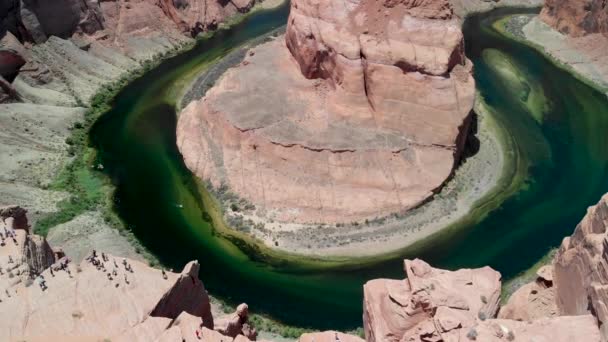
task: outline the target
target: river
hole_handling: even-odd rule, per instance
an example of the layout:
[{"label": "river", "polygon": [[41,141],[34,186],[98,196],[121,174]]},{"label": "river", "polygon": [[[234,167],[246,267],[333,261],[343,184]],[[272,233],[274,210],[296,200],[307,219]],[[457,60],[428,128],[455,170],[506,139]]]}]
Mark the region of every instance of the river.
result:
[{"label": "river", "polygon": [[516,191],[496,205],[479,204],[460,224],[417,248],[385,261],[345,268],[296,271],[289,265],[267,264],[249,256],[231,242],[218,235],[203,210],[201,194],[191,173],[186,168],[175,144],[176,99],[193,75],[246,41],[285,24],[288,13],[288,4],[275,9],[256,12],[231,28],[199,42],[192,50],[167,60],[123,89],[114,100],[111,110],[97,121],[90,133],[91,143],[98,151],[98,159],[116,187],[114,198],[115,210],[140,241],[166,265],[179,270],[188,260],[197,259],[202,263],[200,276],[210,293],[232,303],[247,302],[254,312],[267,314],[287,324],[317,328],[349,329],[361,325],[362,303],[362,286],[367,280],[378,277],[403,278],[402,257],[420,257],[436,266],[450,268],[490,265],[509,278],[528,268],[572,231],[588,206],[594,204],[608,188],[608,101],[606,97],[555,66],[533,49],[502,36],[492,29],[491,24],[505,13],[495,12],[470,18],[465,25],[467,54],[474,63],[478,90],[514,145],[508,152],[518,167],[511,166],[513,177],[520,176]]}]

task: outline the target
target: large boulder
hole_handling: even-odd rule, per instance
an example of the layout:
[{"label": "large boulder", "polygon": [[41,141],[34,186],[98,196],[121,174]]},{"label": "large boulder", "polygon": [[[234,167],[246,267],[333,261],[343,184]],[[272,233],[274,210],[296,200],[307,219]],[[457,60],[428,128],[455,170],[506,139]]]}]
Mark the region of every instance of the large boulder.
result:
[{"label": "large boulder", "polygon": [[215,330],[219,332],[223,335],[235,338],[240,335],[247,337],[248,339],[255,340],[257,337],[257,331],[249,322],[249,310],[247,304],[242,303],[237,307],[234,313],[218,318],[215,328]]}]

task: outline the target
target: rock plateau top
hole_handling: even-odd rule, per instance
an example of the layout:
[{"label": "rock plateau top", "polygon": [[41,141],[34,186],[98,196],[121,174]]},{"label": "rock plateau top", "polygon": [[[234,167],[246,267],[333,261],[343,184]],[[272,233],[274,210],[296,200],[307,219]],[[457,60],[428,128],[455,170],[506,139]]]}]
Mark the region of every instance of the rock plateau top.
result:
[{"label": "rock plateau top", "polygon": [[188,167],[214,189],[227,189],[247,203],[254,221],[305,224],[358,222],[408,210],[428,199],[448,179],[460,157],[469,129],[474,96],[475,83],[471,75],[471,64],[464,55],[464,43],[459,21],[448,1],[367,1],[349,2],[293,0],[286,34],[251,50],[241,64],[227,71],[202,100],[191,102],[180,115],[177,131],[177,143]]}]

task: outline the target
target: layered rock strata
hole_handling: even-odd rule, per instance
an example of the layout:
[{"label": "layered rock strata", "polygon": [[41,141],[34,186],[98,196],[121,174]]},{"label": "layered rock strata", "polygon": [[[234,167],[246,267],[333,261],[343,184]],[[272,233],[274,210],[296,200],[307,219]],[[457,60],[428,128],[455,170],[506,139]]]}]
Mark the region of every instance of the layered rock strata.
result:
[{"label": "layered rock strata", "polygon": [[562,33],[574,36],[582,36],[587,34],[598,33],[605,34],[608,38],[608,6],[604,0],[546,0],[540,16],[542,20]]},{"label": "layered rock strata", "polygon": [[608,195],[604,195],[599,203],[595,206],[590,208],[581,222],[576,228],[572,236],[565,238],[554,260],[554,279],[556,290],[557,307],[561,315],[574,315],[593,314],[596,318],[601,329],[603,341],[608,341],[608,279]]},{"label": "layered rock strata", "polygon": [[43,43],[51,36],[68,38],[75,34],[93,35],[97,34],[104,39],[119,40],[130,34],[143,35],[154,31],[165,34],[169,31],[194,34],[206,29],[212,29],[229,16],[239,12],[246,12],[253,6],[255,0],[220,1],[216,0],[133,0],[129,1],[115,0],[106,1],[84,0],[61,0],[53,2],[26,0],[8,0],[0,10],[1,25],[18,36],[22,40]]},{"label": "layered rock strata", "polygon": [[379,279],[368,282],[364,287],[364,328],[367,342],[421,342],[480,341],[489,342],[512,341],[558,341],[567,342],[600,341],[600,333],[594,317],[590,315],[553,317],[549,318],[544,317],[524,322],[517,320],[495,318],[499,307],[500,287],[500,274],[488,267],[477,269],[463,269],[453,272],[433,268],[421,260],[405,260],[406,280]]},{"label": "layered rock strata", "polygon": [[105,339],[116,341],[234,341],[249,341],[256,338],[255,329],[248,324],[248,312],[241,310],[228,317],[238,316],[238,320],[225,319],[230,327],[229,337],[213,329],[225,332],[225,325],[215,327],[208,295],[203,284],[198,278],[199,264],[195,261],[188,263],[181,273],[167,272],[152,268],[140,262],[94,251],[86,260],[78,265],[60,253],[55,253],[43,239],[28,232],[24,211],[18,207],[0,208],[0,233],[2,237],[0,248],[0,340],[7,341],[19,340],[38,341],[99,341]]},{"label": "layered rock strata", "polygon": [[[217,0],[111,0],[107,1],[87,0],[59,0],[53,1],[8,0],[0,2],[0,137],[0,205],[18,204],[31,210],[33,221],[58,210],[56,203],[67,199],[68,193],[48,190],[49,184],[70,159],[69,137],[74,127],[82,127],[83,115],[92,98],[101,88],[140,68],[148,61],[193,42],[192,37],[201,31],[213,29],[233,14],[248,11],[255,4],[254,0],[221,1]],[[93,247],[136,258],[137,254],[127,241],[99,219],[99,212],[86,212],[67,224],[79,230],[83,223],[94,226],[95,234],[89,235],[100,239],[89,242]],[[86,252],[78,251],[75,255],[79,258]],[[90,232],[81,232],[72,236],[85,235]],[[112,241],[118,241],[114,247]]]},{"label": "layered rock strata", "polygon": [[216,189],[227,188],[256,210],[254,215],[265,221],[306,224],[350,222],[376,218],[415,207],[431,196],[449,178],[461,153],[468,130],[475,86],[470,63],[464,55],[461,26],[448,1],[380,1],[342,2],[297,0],[292,2],[286,36],[252,49],[241,65],[228,71],[203,99],[192,103],[181,113],[177,131],[178,146],[189,168]]},{"label": "layered rock strata", "polygon": [[573,235],[564,239],[551,264],[540,269],[537,280],[532,283],[525,285],[512,295],[507,304],[501,309],[500,317],[520,320],[528,322],[540,318],[548,318],[556,316],[585,316],[592,315],[594,321],[601,331],[601,341],[608,341],[608,329],[606,325],[608,318],[608,310],[606,306],[608,299],[608,275],[608,193],[594,206],[589,208],[586,215],[576,228]]}]

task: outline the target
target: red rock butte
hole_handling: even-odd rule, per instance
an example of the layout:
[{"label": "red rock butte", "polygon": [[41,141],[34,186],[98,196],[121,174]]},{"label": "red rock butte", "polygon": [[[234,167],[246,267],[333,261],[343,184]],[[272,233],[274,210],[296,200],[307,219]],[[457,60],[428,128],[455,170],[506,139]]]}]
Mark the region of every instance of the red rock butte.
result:
[{"label": "red rock butte", "polygon": [[177,131],[177,143],[188,167],[199,177],[217,187],[223,184],[240,197],[254,204],[268,218],[281,222],[308,223],[330,223],[358,221],[404,211],[422,203],[444,184],[453,171],[463,149],[470,122],[475,86],[471,73],[471,64],[464,55],[464,43],[459,20],[454,16],[450,1],[372,1],[344,2],[309,0],[293,0],[285,36],[252,49],[240,65],[227,71],[205,97],[188,105],[180,115]]}]

